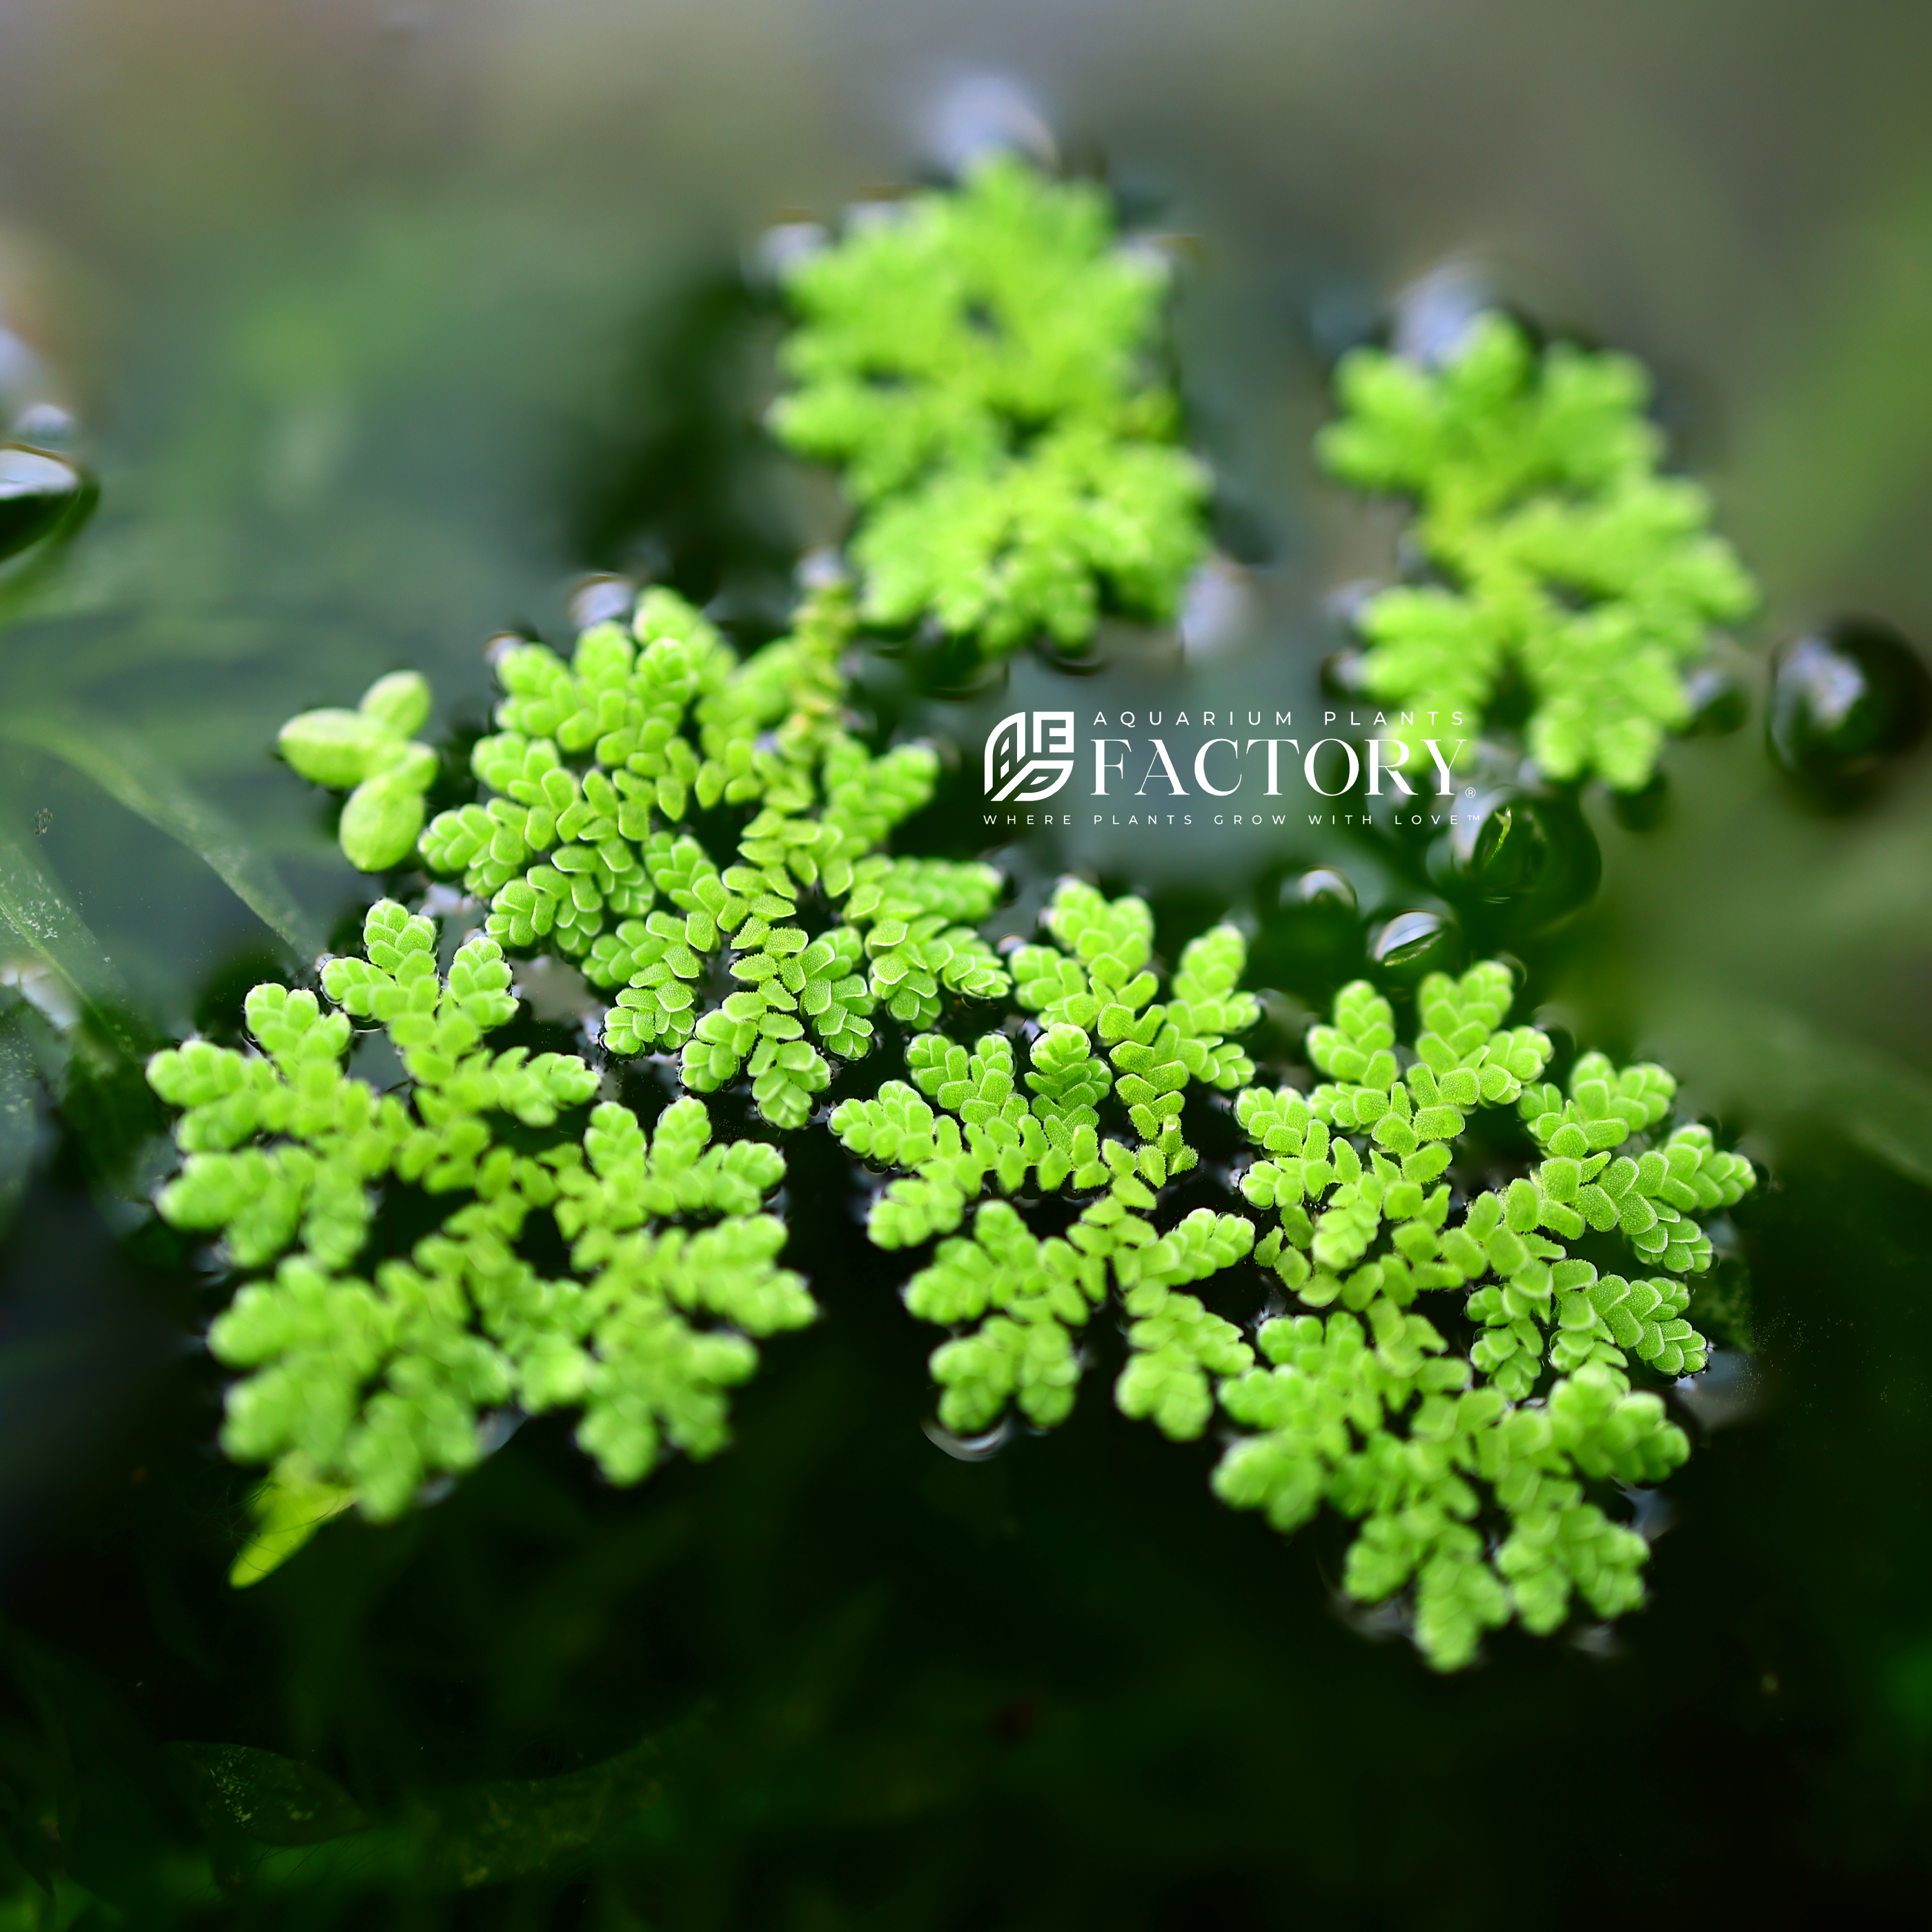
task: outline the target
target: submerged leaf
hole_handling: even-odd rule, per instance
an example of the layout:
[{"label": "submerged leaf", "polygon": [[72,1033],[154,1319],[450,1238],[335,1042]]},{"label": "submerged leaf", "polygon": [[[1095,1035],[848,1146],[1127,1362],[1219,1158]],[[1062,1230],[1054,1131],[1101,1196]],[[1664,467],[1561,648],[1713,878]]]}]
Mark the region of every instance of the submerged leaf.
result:
[{"label": "submerged leaf", "polygon": [[315,1767],[266,1750],[238,1744],[182,1742],[166,1747],[203,1819],[212,1827],[236,1829],[261,1845],[300,1847],[320,1844],[362,1829],[369,1822],[362,1810],[333,1778]]}]

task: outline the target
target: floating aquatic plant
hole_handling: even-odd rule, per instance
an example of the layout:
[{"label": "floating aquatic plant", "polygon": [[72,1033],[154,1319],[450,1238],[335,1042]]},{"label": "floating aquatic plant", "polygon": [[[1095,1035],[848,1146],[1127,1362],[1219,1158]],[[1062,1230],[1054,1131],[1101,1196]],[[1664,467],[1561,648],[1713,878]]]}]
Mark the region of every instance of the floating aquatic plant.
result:
[{"label": "floating aquatic plant", "polygon": [[[783,1166],[763,1143],[710,1148],[703,1103],[680,1100],[650,1136],[620,1106],[587,1107],[598,1076],[576,1057],[488,1054],[481,1036],[511,1015],[508,954],[556,955],[606,994],[598,1051],[670,1058],[694,1094],[738,1088],[776,1129],[805,1127],[838,1066],[866,1059],[886,1016],[903,1074],[832,1108],[829,1127],[850,1154],[887,1173],[867,1222],[875,1244],[914,1256],[907,1305],[949,1333],[932,1357],[942,1423],[962,1433],[1069,1415],[1097,1324],[1124,1330],[1116,1403],[1178,1441],[1223,1432],[1216,1491],[1291,1530],[1325,1504],[1360,1523],[1344,1581],[1365,1602],[1412,1588],[1418,1642],[1444,1669],[1510,1616],[1546,1632],[1579,1600],[1604,1617],[1641,1601],[1643,1540],[1611,1514],[1614,1490],[1658,1480],[1687,1453],[1654,1386],[1706,1365],[1688,1285],[1712,1260],[1702,1221],[1750,1186],[1750,1165],[1672,1113],[1670,1076],[1586,1054],[1554,1085],[1546,1036],[1508,1021],[1512,978],[1496,963],[1422,980],[1408,1046],[1383,994],[1358,982],[1306,1041],[1316,1085],[1260,1087],[1241,1040],[1259,1017],[1239,931],[1216,925],[1161,971],[1147,904],[1064,882],[1034,943],[999,958],[977,932],[1004,890],[994,868],[889,850],[936,782],[931,748],[866,744],[848,712],[845,656],[860,623],[926,617],[996,652],[1037,631],[1081,641],[1108,590],[1163,608],[1197,552],[1200,474],[1172,443],[1173,403],[1149,369],[1161,278],[1114,243],[1102,202],[1005,159],[867,221],[796,268],[780,435],[845,466],[862,593],[823,573],[782,638],[741,656],[698,610],[662,587],[583,632],[568,658],[533,641],[500,652],[497,730],[473,747],[478,798],[421,824],[434,755],[410,740],[429,707],[421,680],[384,680],[355,712],[309,712],[283,734],[291,764],[351,795],[344,842],[358,864],[459,875],[484,925],[438,976],[433,928],[387,901],[370,916],[367,959],[329,962],[314,996],[259,988],[248,1013],[262,1057],[191,1045],[154,1063],[190,1160],[160,1203],[176,1224],[218,1233],[250,1281],[211,1336],[238,1370],[225,1439],[235,1454],[274,1464],[264,1544],[352,1496],[377,1516],[478,1456],[487,1412],[580,1405],[580,1440],[620,1480],[642,1474],[664,1442],[704,1454],[723,1438],[724,1387],[751,1372],[753,1337],[810,1318],[810,1297],[776,1262],[783,1228],[758,1208]],[[1640,783],[1684,701],[1678,668],[1750,592],[1691,486],[1660,480],[1633,365],[1556,349],[1539,361],[1511,325],[1488,317],[1441,370],[1352,358],[1325,455],[1351,481],[1416,496],[1420,544],[1448,584],[1383,592],[1366,614],[1371,688],[1480,711],[1513,662],[1536,696],[1531,746],[1549,773]],[[371,1263],[375,1189],[463,1197],[410,1256]],[[343,1072],[352,1018],[386,1028],[413,1084],[380,1095]],[[1255,1149],[1237,1172],[1205,1171],[1191,1132],[1219,1107]],[[571,1246],[568,1279],[544,1280],[519,1242],[545,1216]]]},{"label": "floating aquatic plant", "polygon": [[[1252,1357],[1238,1330],[1178,1288],[1226,1267],[1252,1247],[1253,1228],[1240,1216],[1200,1208],[1161,1234],[1151,1219],[1160,1189],[1199,1159],[1182,1136],[1180,1117],[1190,1082],[1230,1090],[1252,1072],[1246,1058],[1225,1036],[1251,1026],[1258,1011],[1252,996],[1235,992],[1246,950],[1232,927],[1216,927],[1184,952],[1167,1002],[1156,1002],[1148,908],[1135,898],[1109,903],[1090,886],[1069,881],[1046,916],[1054,945],[1023,947],[1013,957],[1018,1004],[1040,1019],[1019,1072],[1012,1041],[994,1032],[969,1048],[936,1033],[916,1036],[906,1053],[913,1084],[888,1081],[874,1100],[845,1101],[832,1114],[832,1129],[852,1153],[902,1172],[872,1208],[868,1229],[879,1246],[902,1249],[952,1232],[989,1184],[1009,1196],[1025,1186],[1093,1196],[1066,1234],[1036,1240],[1013,1208],[995,1198],[976,1208],[970,1235],[946,1239],[906,1291],[914,1313],[962,1331],[934,1356],[943,1422],[962,1432],[985,1429],[1011,1400],[1035,1424],[1058,1422],[1070,1412],[1077,1376],[1076,1334],[1118,1287],[1136,1352],[1118,1390],[1129,1414],[1156,1415],[1171,1435],[1198,1435],[1211,1408],[1207,1377],[1244,1368]],[[1111,1095],[1132,1125],[1135,1142],[1102,1137],[1100,1106]]]},{"label": "floating aquatic plant", "polygon": [[1096,188],[1048,181],[1017,158],[1002,154],[972,166],[957,189],[868,208],[836,244],[796,260],[784,284],[799,322],[780,352],[791,387],[771,411],[775,432],[793,450],[837,464],[858,517],[849,550],[863,578],[863,616],[892,628],[927,621],[997,656],[1042,634],[1070,648],[1088,643],[1106,597],[1144,616],[1168,616],[1202,552],[1205,471],[1175,443],[1178,407],[1156,366],[1167,271],[1154,251],[1120,246],[1106,197]]},{"label": "floating aquatic plant", "polygon": [[[1216,1411],[1242,1430],[1214,1472],[1217,1492],[1292,1530],[1326,1503],[1363,1522],[1344,1576],[1351,1594],[1373,1603],[1414,1584],[1418,1642],[1439,1667],[1466,1664],[1483,1630],[1516,1616],[1539,1633],[1562,1622],[1574,1594],[1605,1618],[1640,1602],[1643,1540],[1608,1516],[1587,1486],[1654,1483],[1688,1453],[1657,1393],[1631,1388],[1638,1364],[1666,1378],[1702,1369],[1708,1346],[1686,1318],[1687,1277],[1708,1268],[1712,1250],[1696,1217],[1736,1203],[1754,1175],[1696,1123],[1664,1132],[1676,1088],[1661,1068],[1580,1058],[1564,1091],[1541,1080],[1552,1044],[1532,1027],[1505,1028],[1512,982],[1496,963],[1423,981],[1413,1048],[1399,1057],[1392,1008],[1366,982],[1346,987],[1306,1049],[1328,1080],[1308,1092],[1257,1088],[1235,1035],[1256,1018],[1238,934],[1217,927],[1186,949],[1163,1002],[1150,962],[1151,917],[1145,904],[1067,881],[1044,917],[1052,943],[1015,953],[1018,1002],[1039,1019],[1029,1045],[991,1033],[970,1048],[934,1034],[911,1041],[904,1082],[838,1108],[831,1125],[850,1150],[899,1174],[873,1205],[871,1236],[889,1249],[946,1238],[905,1289],[912,1312],[955,1330],[932,1358],[943,1422],[963,1432],[986,1429],[1010,1404],[1039,1426],[1065,1419],[1081,1373],[1078,1337],[1111,1300],[1126,1326],[1128,1356],[1114,1391],[1120,1408],[1181,1440],[1201,1436]],[[1168,1222],[1161,1190],[1197,1161],[1181,1130],[1190,1090],[1238,1090],[1234,1113],[1258,1154],[1238,1185],[1268,1225],[1204,1207]],[[1514,1109],[1525,1170],[1502,1188],[1482,1186],[1496,1157],[1464,1146],[1472,1116]],[[1066,1233],[1036,1237],[1009,1198],[1023,1190],[1084,1202]],[[1571,1252],[1588,1232],[1621,1237],[1634,1256],[1633,1279]],[[1282,1312],[1261,1309],[1250,1279],[1216,1280],[1252,1255],[1293,1300]],[[1215,1287],[1241,1300],[1240,1324],[1203,1299]],[[1460,1299],[1432,1320],[1416,1303],[1450,1292]]]},{"label": "floating aquatic plant", "polygon": [[[580,1408],[577,1440],[614,1482],[638,1480],[668,1447],[706,1456],[726,1439],[727,1391],[756,1367],[752,1340],[810,1321],[815,1306],[797,1275],[777,1265],[784,1224],[757,1209],[784,1173],[777,1149],[751,1140],[713,1146],[705,1106],[693,1098],[673,1104],[649,1133],[626,1107],[595,1099],[598,1077],[579,1057],[485,1044],[516,1012],[510,968],[494,940],[471,937],[439,973],[436,925],[386,899],[367,915],[364,955],[325,962],[322,994],[271,983],[254,988],[244,1008],[253,1051],[194,1040],[155,1054],[147,1070],[154,1091],[182,1112],[175,1132],[185,1160],[156,1204],[172,1226],[214,1236],[244,1282],[208,1334],[215,1357],[242,1374],[230,1390],[222,1443],[236,1460],[272,1467],[260,1538],[237,1564],[237,1581],[253,1581],[325,1516],[352,1502],[378,1521],[400,1514],[428,1480],[470,1468],[483,1454],[486,1413]],[[386,1035],[408,1078],[382,1091],[344,1066],[360,1024]],[[452,1205],[405,1253],[389,1252],[389,1214],[410,1193]],[[530,1235],[546,1219],[568,1245],[570,1274],[550,1279],[530,1259]]]},{"label": "floating aquatic plant", "polygon": [[310,782],[348,792],[338,832],[342,850],[352,863],[363,871],[382,872],[400,864],[411,855],[423,825],[425,796],[436,774],[439,763],[434,748],[413,739],[429,716],[432,699],[428,682],[418,673],[404,671],[380,678],[364,694],[356,710],[322,708],[290,719],[280,732],[278,746],[292,767]]},{"label": "floating aquatic plant", "polygon": [[1531,695],[1528,748],[1548,776],[1567,781],[1596,770],[1617,790],[1640,789],[1654,771],[1665,734],[1689,723],[1694,710],[1684,671],[1708,650],[1711,627],[1744,616],[1756,600],[1754,584],[1726,544],[1709,532],[1709,500],[1696,484],[1656,473],[1661,437],[1644,415],[1648,382],[1634,359],[1556,344],[1539,354],[1513,321],[1492,313],[1474,320],[1454,351],[1434,368],[1369,349],[1346,356],[1336,376],[1342,414],[1321,436],[1318,452],[1332,474],[1360,488],[1412,500],[1413,543],[1434,580],[1380,590],[1357,619],[1367,644],[1360,672],[1368,695],[1391,709],[1425,707],[1418,722],[1390,729],[1418,741],[1437,730],[1426,717],[1462,710],[1472,723],[1486,713],[1506,673],[1519,675]]},{"label": "floating aquatic plant", "polygon": [[[861,1058],[871,1049],[876,1006],[908,1024],[931,1023],[945,1000],[988,998],[1007,990],[1007,975],[972,926],[992,908],[1000,880],[983,864],[892,859],[880,850],[891,830],[931,796],[938,758],[927,746],[904,744],[874,756],[847,728],[839,659],[851,626],[849,595],[833,584],[806,600],[790,635],[741,661],[709,622],[672,592],[646,592],[628,628],[606,622],[584,632],[568,664],[541,644],[517,646],[500,659],[501,732],[477,742],[472,765],[490,796],[436,817],[421,838],[424,862],[490,900],[488,932],[510,948],[553,950],[579,962],[588,980],[614,995],[602,1036],[614,1054],[676,1051],[686,1085],[708,1093],[745,1074],[764,1118],[784,1128],[801,1125],[832,1075],[827,1058]],[[695,820],[722,807],[737,812],[736,836],[708,844]]]}]

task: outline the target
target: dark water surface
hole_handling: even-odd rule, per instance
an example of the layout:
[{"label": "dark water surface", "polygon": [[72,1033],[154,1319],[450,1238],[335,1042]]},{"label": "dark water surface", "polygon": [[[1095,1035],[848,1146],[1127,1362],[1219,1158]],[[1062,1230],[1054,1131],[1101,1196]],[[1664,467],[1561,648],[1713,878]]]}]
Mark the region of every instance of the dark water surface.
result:
[{"label": "dark water surface", "polygon": [[[1111,631],[1090,682],[1024,658],[998,689],[934,694],[907,659],[876,659],[865,700],[962,746],[965,771],[926,828],[949,850],[979,849],[971,764],[994,718],[1022,706],[1319,701],[1334,592],[1388,574],[1394,525],[1315,476],[1308,453],[1332,356],[1385,320],[1397,291],[1446,261],[1550,325],[1642,356],[1678,460],[1708,481],[1767,603],[1737,640],[1748,719],[1684,741],[1655,797],[1524,803],[1486,847],[1429,864],[1414,850],[1308,827],[1144,838],[1082,823],[994,854],[1016,881],[1013,930],[1068,866],[1152,896],[1169,953],[1226,910],[1250,916],[1282,1023],[1361,968],[1366,929],[1431,909],[1523,962],[1556,1026],[1616,1052],[1657,1054],[1697,1108],[1744,1136],[1767,1182],[1735,1216],[1739,1347],[1685,1400],[1696,1450],[1651,1522],[1652,1604],[1614,1632],[1492,1640],[1481,1667],[1434,1678],[1377,1619],[1337,1608],[1334,1526],[1284,1541],[1206,1491],[1211,1448],[1176,1448],[1112,1410],[1104,1360],[1063,1429],[969,1462],[922,1431],[931,1336],[858,1232],[843,1159],[821,1132],[792,1152],[793,1255],[826,1307],[736,1405],[736,1443],[632,1493],[601,1486],[550,1422],[530,1424],[448,1499],[399,1527],[339,1526],[259,1588],[225,1584],[247,1479],[212,1449],[220,1381],[197,1343],[207,1291],[119,1195],[140,1191],[158,1124],[104,1050],[61,1116],[0,1117],[34,1177],[0,1252],[0,1927],[1170,1928],[1727,1921],[1748,1908],[1895,1908],[1923,1892],[1932,1840],[1932,764],[1907,728],[1922,673],[1884,656],[1932,640],[1932,135],[1917,98],[1931,34],[1880,4],[14,5],[0,13],[0,360],[14,409],[98,480],[93,520],[45,570],[0,574],[0,833],[64,881],[119,976],[125,1046],[232,1009],[289,956],[200,858],[110,798],[59,746],[92,734],[189,781],[272,859],[318,940],[370,896],[334,850],[326,806],[269,754],[289,714],[418,665],[434,682],[438,730],[482,722],[494,632],[564,633],[570,586],[587,570],[658,574],[712,607],[746,641],[782,621],[792,559],[837,536],[824,480],[782,464],[759,438],[776,324],[742,271],[773,221],[825,214],[941,160],[988,99],[976,72],[1014,79],[1138,222],[1190,238],[1178,325],[1195,433],[1216,466],[1227,564],[1178,635]],[[1336,868],[1357,907],[1296,883]]]}]

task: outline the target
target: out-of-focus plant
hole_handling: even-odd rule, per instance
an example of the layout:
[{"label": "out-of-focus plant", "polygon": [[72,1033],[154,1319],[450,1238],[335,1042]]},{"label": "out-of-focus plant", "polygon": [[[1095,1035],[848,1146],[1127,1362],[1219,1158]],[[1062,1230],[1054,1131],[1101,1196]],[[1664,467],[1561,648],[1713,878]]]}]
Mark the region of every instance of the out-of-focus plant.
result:
[{"label": "out-of-focus plant", "polygon": [[1392,710],[1422,712],[1390,730],[1414,743],[1440,732],[1430,718],[1462,710],[1472,723],[1484,717],[1506,674],[1520,676],[1532,698],[1528,748],[1546,776],[1567,781],[1596,770],[1616,789],[1636,790],[1652,777],[1666,733],[1688,724],[1694,710],[1684,671],[1708,650],[1711,627],[1744,616],[1756,601],[1754,585],[1727,544],[1709,532],[1709,500],[1696,484],[1656,473],[1662,438],[1644,415],[1648,380],[1633,358],[1555,345],[1539,354],[1513,321],[1492,313],[1474,320],[1454,352],[1433,368],[1376,350],[1352,352],[1336,371],[1342,414],[1320,436],[1319,454],[1331,473],[1359,488],[1411,500],[1414,551],[1431,580],[1384,589],[1369,598],[1357,620],[1366,644],[1360,675],[1369,695]]},{"label": "out-of-focus plant", "polygon": [[1158,365],[1168,271],[1157,253],[1119,245],[1107,199],[1097,188],[1047,180],[1016,157],[999,154],[972,166],[956,190],[868,208],[836,243],[796,259],[784,284],[799,322],[780,352],[791,387],[771,411],[775,432],[793,450],[836,464],[858,516],[850,551],[862,574],[863,616],[892,628],[926,621],[997,656],[1041,634],[1073,649],[1089,641],[1106,597],[1142,616],[1166,617],[1203,550],[1206,472],[1174,442],[1179,412]]}]

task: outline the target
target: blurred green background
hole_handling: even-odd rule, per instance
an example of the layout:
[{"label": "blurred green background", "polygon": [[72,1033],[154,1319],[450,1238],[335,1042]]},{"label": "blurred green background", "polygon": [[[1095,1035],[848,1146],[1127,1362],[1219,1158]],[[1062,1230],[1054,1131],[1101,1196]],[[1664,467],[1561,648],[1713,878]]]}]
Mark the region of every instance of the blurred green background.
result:
[{"label": "blurred green background", "polygon": [[[777,319],[759,287],[757,238],[771,225],[940,170],[961,142],[1030,100],[1072,166],[1103,172],[1136,224],[1188,238],[1177,320],[1194,435],[1216,466],[1225,596],[1174,636],[1118,634],[1109,689],[1280,689],[1313,702],[1320,661],[1341,645],[1327,599],[1391,567],[1386,515],[1345,502],[1315,476],[1308,442],[1334,358],[1420,274],[1463,265],[1551,327],[1644,357],[1683,466],[1707,480],[1767,604],[1740,641],[1754,655],[1745,730],[1674,747],[1661,823],[1634,832],[1592,801],[1604,884],[1560,930],[1521,940],[1543,1013],[1580,1038],[1652,1053],[1770,1166],[1738,1220],[1754,1349],[1690,1407],[1706,1440],[1670,1490],[1650,1607],[1614,1634],[1540,1644],[1511,1633],[1448,1682],[1336,1602],[1335,1547],[1314,1530],[1288,1544],[1211,1502],[1209,1452],[1164,1444],[1114,1414],[1096,1376],[1073,1422],[982,1462],[950,1458],[923,1434],[923,1337],[897,1306],[896,1276],[856,1238],[844,1168],[821,1136],[794,1154],[793,1258],[812,1274],[828,1318],[771,1352],[728,1456],[600,1488],[548,1424],[405,1527],[338,1526],[266,1585],[231,1594],[246,1480],[212,1448],[219,1381],[192,1336],[207,1284],[118,1197],[138,1190],[154,1124],[105,1050],[32,1127],[33,1179],[0,1256],[0,1925],[1179,1928],[1330,1923],[1457,1926],[1895,1908],[1924,1894],[1932,1844],[1932,775],[1906,760],[1858,810],[1814,810],[1767,760],[1762,745],[1763,659],[1816,620],[1868,611],[1932,640],[1932,124],[1922,110],[1932,26],[1916,10],[1873,2],[16,0],[0,10],[0,314],[14,407],[58,405],[101,491],[91,524],[47,566],[0,577],[0,832],[66,884],[124,985],[136,1031],[218,1018],[289,955],[201,860],[58,754],[62,729],[108,728],[191,784],[286,880],[318,938],[370,895],[336,854],[326,806],[271,754],[275,728],[404,664],[427,671],[440,725],[480,724],[488,702],[482,645],[506,627],[562,635],[572,584],[598,569],[668,578],[750,641],[782,621],[792,558],[836,536],[824,480],[782,463],[760,440]],[[1156,860],[1078,841],[1004,854],[1022,904],[1063,866],[1156,893],[1166,941],[1221,905],[1273,919],[1274,881],[1340,846],[1174,846]],[[868,686],[882,712],[952,736],[969,759],[1003,694],[930,704],[902,668],[880,666]],[[1011,704],[1060,682],[1022,664]]]}]

